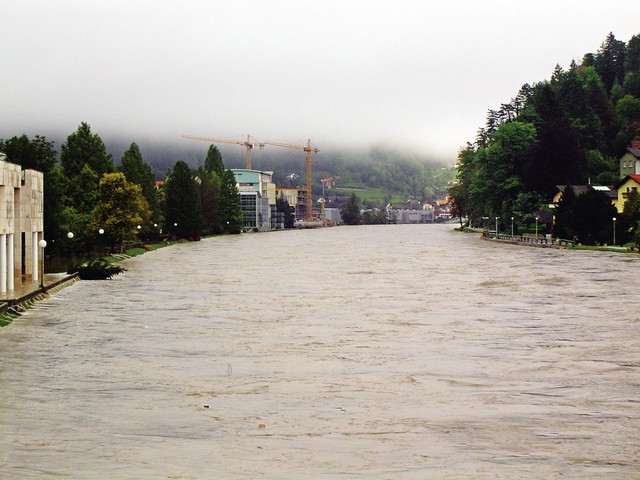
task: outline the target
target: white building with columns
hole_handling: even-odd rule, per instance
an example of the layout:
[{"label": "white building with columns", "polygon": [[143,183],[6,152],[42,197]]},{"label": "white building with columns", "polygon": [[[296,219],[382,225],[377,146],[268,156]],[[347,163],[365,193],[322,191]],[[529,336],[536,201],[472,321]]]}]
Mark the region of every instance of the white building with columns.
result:
[{"label": "white building with columns", "polygon": [[42,173],[34,170],[22,170],[20,166],[6,161],[6,156],[0,152],[0,298],[6,298],[15,297],[14,291],[19,289],[24,283],[39,282],[41,273],[43,260],[39,254],[39,241],[43,240],[44,208],[43,193],[44,189]]}]

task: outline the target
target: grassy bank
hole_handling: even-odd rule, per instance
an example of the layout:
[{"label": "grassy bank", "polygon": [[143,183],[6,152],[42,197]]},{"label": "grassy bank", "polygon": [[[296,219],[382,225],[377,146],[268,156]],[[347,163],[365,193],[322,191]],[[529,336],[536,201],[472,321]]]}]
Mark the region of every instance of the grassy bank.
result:
[{"label": "grassy bank", "polygon": [[106,260],[111,263],[115,263],[121,261],[127,257],[134,257],[145,253],[151,251],[161,248],[169,246],[186,241],[186,240],[181,241],[179,240],[173,240],[171,241],[152,243],[145,244],[141,246],[135,246],[124,250],[121,255],[110,255],[103,257]]},{"label": "grassy bank", "polygon": [[575,245],[567,248],[577,250],[598,251],[602,251],[620,253],[638,253],[638,250],[631,244],[621,246],[597,246],[579,245]]}]

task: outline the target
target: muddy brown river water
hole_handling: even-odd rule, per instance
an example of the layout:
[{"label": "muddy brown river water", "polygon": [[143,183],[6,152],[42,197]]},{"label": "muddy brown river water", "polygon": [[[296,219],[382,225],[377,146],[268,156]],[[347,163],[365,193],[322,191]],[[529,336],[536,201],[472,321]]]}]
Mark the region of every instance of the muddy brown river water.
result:
[{"label": "muddy brown river water", "polygon": [[158,250],[125,262],[128,272],[105,282],[78,282],[37,305],[0,332],[0,478],[157,479],[514,479],[519,478],[640,479],[640,258],[636,256],[497,245],[474,236],[454,232],[450,224],[347,227],[218,237]]}]

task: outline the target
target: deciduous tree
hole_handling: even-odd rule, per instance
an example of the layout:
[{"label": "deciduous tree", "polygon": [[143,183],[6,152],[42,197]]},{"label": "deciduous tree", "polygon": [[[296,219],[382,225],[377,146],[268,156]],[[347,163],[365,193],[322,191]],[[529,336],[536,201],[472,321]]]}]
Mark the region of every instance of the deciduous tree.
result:
[{"label": "deciduous tree", "polygon": [[151,214],[148,204],[142,193],[141,186],[127,181],[123,172],[105,174],[101,179],[99,185],[98,203],[92,213],[92,230],[104,229],[104,235],[109,241],[113,250],[125,242],[134,240],[139,234],[138,226],[148,222]]}]

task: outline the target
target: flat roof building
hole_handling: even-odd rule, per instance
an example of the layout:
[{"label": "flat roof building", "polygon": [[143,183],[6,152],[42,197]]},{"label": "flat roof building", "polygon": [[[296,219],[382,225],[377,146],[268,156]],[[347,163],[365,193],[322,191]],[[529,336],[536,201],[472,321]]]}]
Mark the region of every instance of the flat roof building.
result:
[{"label": "flat roof building", "polygon": [[39,254],[39,242],[44,239],[43,229],[44,221],[44,205],[43,194],[44,190],[43,173],[33,170],[22,170],[21,166],[8,162],[5,154],[0,153],[0,297],[8,297],[7,293],[12,291],[27,281],[39,281],[43,260]]},{"label": "flat roof building", "polygon": [[257,229],[261,231],[271,230],[276,228],[276,187],[272,180],[273,172],[266,172],[257,170],[243,169],[231,169],[234,175],[240,194],[241,204],[243,215],[243,227],[249,229]]}]

